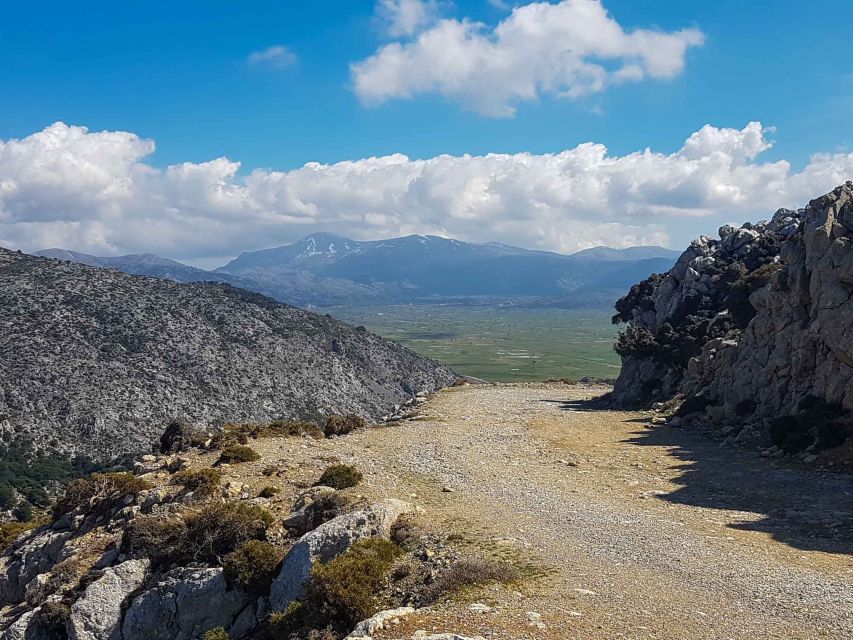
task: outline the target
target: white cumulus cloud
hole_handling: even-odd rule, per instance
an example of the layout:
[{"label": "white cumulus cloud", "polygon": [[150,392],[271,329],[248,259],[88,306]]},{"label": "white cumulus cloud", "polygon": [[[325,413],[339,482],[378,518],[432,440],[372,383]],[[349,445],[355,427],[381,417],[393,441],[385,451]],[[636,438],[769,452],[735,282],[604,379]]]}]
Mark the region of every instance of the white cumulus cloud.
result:
[{"label": "white cumulus cloud", "polygon": [[[350,66],[355,93],[365,104],[372,105],[425,93],[440,94],[470,110],[494,117],[513,116],[516,103],[535,100],[546,94],[571,99],[602,91],[611,85],[677,76],[684,68],[687,49],[704,43],[704,33],[693,27],[670,32],[651,29],[625,30],[606,10],[599,0],[564,0],[558,3],[538,2],[514,7],[510,15],[493,28],[477,21],[444,19],[419,32],[417,20],[408,20],[409,29],[395,29],[399,36],[415,36],[385,45],[369,57]],[[402,5],[402,0],[387,0],[387,4]]]},{"label": "white cumulus cloud", "polygon": [[443,4],[437,0],[378,0],[376,7],[376,13],[384,25],[388,36],[394,38],[410,36],[419,30],[433,23],[437,18]]},{"label": "white cumulus cloud", "polygon": [[765,217],[781,206],[796,207],[853,177],[853,154],[814,155],[805,167],[795,172],[787,161],[763,162],[760,154],[771,146],[767,129],[755,121],[740,129],[706,126],[688,137],[681,149],[669,154],[647,149],[624,155],[611,155],[604,145],[590,142],[553,154],[444,155],[416,160],[400,154],[327,164],[311,163],[289,171],[257,170],[241,174],[240,163],[223,158],[158,168],[144,161],[154,150],[154,143],[127,132],[93,131],[59,122],[21,139],[0,140],[0,245],[27,250],[58,246],[99,254],[152,252],[176,258],[202,261],[289,242],[316,231],[329,231],[363,240],[416,233],[435,234],[476,242],[497,241],[565,253],[596,245],[683,244],[691,237],[730,220]]}]

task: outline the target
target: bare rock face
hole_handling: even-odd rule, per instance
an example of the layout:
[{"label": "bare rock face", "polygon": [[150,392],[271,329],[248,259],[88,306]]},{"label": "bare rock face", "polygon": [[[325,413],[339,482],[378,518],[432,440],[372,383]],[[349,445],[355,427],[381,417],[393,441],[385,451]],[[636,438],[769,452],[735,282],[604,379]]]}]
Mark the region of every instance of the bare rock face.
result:
[{"label": "bare rock face", "polygon": [[342,554],[351,546],[360,540],[379,536],[388,537],[394,524],[401,515],[413,511],[412,505],[400,500],[388,499],[362,510],[339,516],[325,523],[301,537],[288,553],[284,560],[278,576],[273,583],[270,595],[270,606],[273,611],[283,610],[290,602],[301,597],[304,592],[304,585],[310,576],[311,568],[318,562],[325,563]]},{"label": "bare rock face", "polygon": [[72,606],[67,628],[69,640],[122,640],[121,625],[123,612],[122,607],[126,598],[142,585],[150,564],[147,559],[127,561],[105,570],[103,575],[87,587],[82,595]]},{"label": "bare rock face", "polygon": [[[703,415],[722,425],[746,426],[756,433],[769,433],[783,449],[793,452],[840,445],[849,435],[850,421],[846,416],[853,407],[853,182],[848,182],[797,211],[778,210],[771,221],[737,228],[722,227],[719,241],[703,237],[693,242],[671,271],[644,281],[618,302],[615,320],[629,323],[617,346],[623,357],[623,368],[612,397],[619,404],[648,404],[684,393],[683,415]],[[801,430],[794,439],[787,432]]]},{"label": "bare rock face", "polygon": [[181,417],[196,425],[214,427],[227,421],[258,421],[282,418],[316,419],[320,425],[332,414],[381,418],[420,393],[452,383],[456,376],[446,367],[368,332],[322,316],[281,304],[260,295],[222,284],[206,283],[185,284],[20,254],[0,248],[0,433],[13,432],[40,451],[86,455],[98,461],[150,450],[172,418]]},{"label": "bare rock face", "polygon": [[210,629],[221,626],[228,630],[244,609],[251,606],[248,596],[243,592],[228,588],[222,568],[179,568],[171,571],[152,588],[135,597],[127,611],[122,626],[122,640],[194,640]]}]

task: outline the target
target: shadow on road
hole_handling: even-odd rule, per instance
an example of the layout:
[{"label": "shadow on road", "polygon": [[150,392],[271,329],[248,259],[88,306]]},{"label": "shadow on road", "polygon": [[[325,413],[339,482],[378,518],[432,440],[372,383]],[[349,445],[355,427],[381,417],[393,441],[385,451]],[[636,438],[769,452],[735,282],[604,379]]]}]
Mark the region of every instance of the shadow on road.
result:
[{"label": "shadow on road", "polygon": [[659,498],[675,503],[719,509],[750,512],[761,515],[760,520],[746,520],[730,526],[737,529],[764,532],[779,541],[797,548],[840,554],[853,554],[853,475],[798,467],[791,464],[763,459],[757,453],[723,446],[706,433],[660,425],[636,432],[623,442],[634,445],[665,448],[670,455],[684,462],[676,468],[682,473],[676,481],[682,488]]}]

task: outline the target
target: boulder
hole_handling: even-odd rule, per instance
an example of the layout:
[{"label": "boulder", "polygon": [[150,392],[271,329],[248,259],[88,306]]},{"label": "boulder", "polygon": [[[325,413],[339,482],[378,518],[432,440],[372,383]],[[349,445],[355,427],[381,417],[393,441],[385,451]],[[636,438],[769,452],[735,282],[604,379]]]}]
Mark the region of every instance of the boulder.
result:
[{"label": "boulder", "polygon": [[414,511],[414,507],[409,503],[394,499],[387,499],[362,510],[339,516],[321,525],[314,530],[302,536],[286,556],[279,574],[273,583],[270,595],[270,606],[273,611],[281,611],[292,601],[300,598],[304,593],[304,585],[310,576],[311,568],[318,562],[325,563],[345,552],[351,545],[360,540],[378,536],[389,537],[393,525],[400,516]]},{"label": "boulder", "polygon": [[375,633],[385,628],[386,625],[394,621],[414,613],[415,609],[411,607],[401,607],[403,608],[392,609],[379,612],[370,618],[360,622],[355,627],[345,640],[359,640],[363,638],[369,638]]},{"label": "boulder", "polygon": [[87,586],[83,594],[72,606],[67,628],[69,640],[121,640],[122,607],[125,599],[142,585],[150,565],[150,561],[146,559],[127,561],[105,570],[102,576]]},{"label": "boulder", "polygon": [[248,596],[241,591],[229,589],[222,568],[177,568],[168,573],[153,587],[134,597],[122,624],[122,640],[194,640],[208,630],[219,626],[229,629],[245,607],[251,604]]},{"label": "boulder", "polygon": [[70,556],[72,552],[64,546],[73,535],[71,531],[57,531],[50,529],[41,529],[20,538],[0,556],[0,606],[19,603],[24,600],[26,587],[37,575],[49,571],[54,565]]}]

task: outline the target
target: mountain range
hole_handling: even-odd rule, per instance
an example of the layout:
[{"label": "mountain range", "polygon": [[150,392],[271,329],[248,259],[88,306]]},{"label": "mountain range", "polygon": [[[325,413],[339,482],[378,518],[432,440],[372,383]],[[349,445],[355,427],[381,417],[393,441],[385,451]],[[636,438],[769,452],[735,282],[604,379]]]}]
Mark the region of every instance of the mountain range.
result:
[{"label": "mountain range", "polygon": [[659,247],[632,247],[625,249],[597,247],[569,255],[520,248],[500,243],[475,244],[431,235],[416,235],[376,241],[357,241],[327,233],[315,233],[293,244],[269,249],[241,253],[237,258],[211,272],[150,254],[113,257],[100,257],[64,249],[46,249],[36,255],[184,282],[211,281],[222,282],[268,295],[278,300],[299,306],[316,307],[378,303],[449,301],[473,303],[497,299],[519,301],[530,305],[585,306],[609,305],[639,277],[670,269],[679,252]]}]

